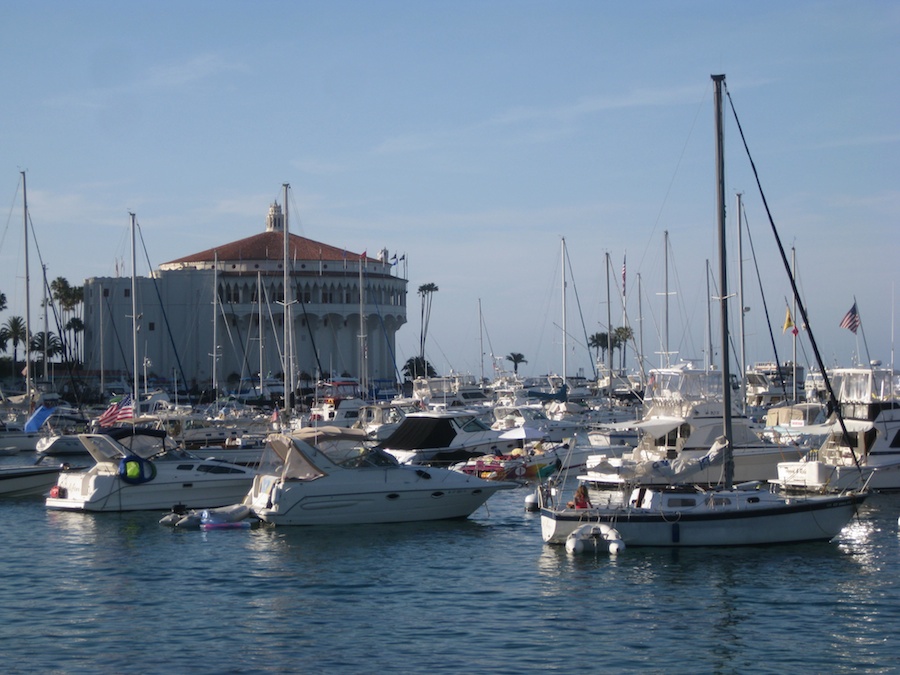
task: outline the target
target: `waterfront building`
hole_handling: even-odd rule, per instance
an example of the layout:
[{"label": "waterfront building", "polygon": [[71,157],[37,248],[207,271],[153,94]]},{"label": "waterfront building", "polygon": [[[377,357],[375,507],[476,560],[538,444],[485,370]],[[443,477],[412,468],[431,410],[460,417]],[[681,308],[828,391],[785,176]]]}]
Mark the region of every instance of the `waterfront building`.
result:
[{"label": "waterfront building", "polygon": [[[136,277],[138,376],[142,383],[145,372],[168,382],[176,378],[180,388],[232,390],[237,379],[252,384],[263,378],[282,380],[285,337],[293,346],[287,350],[298,384],[318,378],[345,376],[359,378],[362,384],[397,380],[395,334],[406,321],[407,280],[400,276],[396,256],[389,258],[386,248],[372,258],[290,233],[288,246],[289,286],[287,296],[290,309],[285,313],[284,218],[280,204],[271,204],[264,232],[162,264],[148,277]],[[84,369],[132,382],[132,281],[130,277],[96,277],[84,281]],[[284,315],[291,317],[292,332],[284,332]]]}]

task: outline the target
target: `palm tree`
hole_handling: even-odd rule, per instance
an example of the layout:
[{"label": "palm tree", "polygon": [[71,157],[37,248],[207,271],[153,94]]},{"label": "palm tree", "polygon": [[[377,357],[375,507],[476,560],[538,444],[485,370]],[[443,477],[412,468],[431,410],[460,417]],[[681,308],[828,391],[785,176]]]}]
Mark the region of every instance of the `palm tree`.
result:
[{"label": "palm tree", "polygon": [[518,367],[520,363],[528,363],[523,354],[513,352],[506,356],[506,360],[513,362],[515,376],[518,374]]},{"label": "palm tree", "polygon": [[437,373],[431,364],[427,362],[424,358],[417,356],[407,360],[402,369],[403,374],[407,380],[412,380],[418,377],[436,377]]},{"label": "palm tree", "polygon": [[620,367],[624,371],[625,365],[625,348],[628,342],[633,339],[633,330],[629,327],[625,326],[616,328],[614,332],[614,337],[616,345],[621,351],[620,354],[621,358]]},{"label": "palm tree", "polygon": [[72,335],[72,342],[75,346],[74,351],[68,357],[77,361],[79,352],[78,347],[77,333],[84,330],[84,325],[76,311],[83,302],[84,291],[82,286],[73,286],[63,277],[58,277],[50,283],[52,298],[58,303],[66,321],[65,330]]},{"label": "palm tree", "polygon": [[[58,336],[51,331],[46,334],[46,352],[48,359],[63,353],[62,344]],[[45,336],[44,332],[38,332],[31,337],[30,344],[30,349],[32,353],[39,354],[43,357]]]},{"label": "palm tree", "polygon": [[20,316],[11,316],[2,327],[4,342],[12,342],[13,349],[12,374],[15,378],[17,357],[17,350],[20,343],[24,344],[27,339],[27,335],[24,318]]},{"label": "palm tree", "polygon": [[425,357],[425,347],[428,325],[430,317],[433,294],[439,290],[437,286],[433,283],[422,284],[418,289],[418,293],[421,297],[421,322],[420,345],[420,357],[424,363]]},{"label": "palm tree", "polygon": [[7,299],[5,293],[1,292],[0,293],[0,311],[7,309]]},{"label": "palm tree", "polygon": [[84,331],[85,326],[81,318],[74,316],[65,324],[65,329],[72,334],[73,338],[74,348],[72,356],[74,360],[78,361],[80,352],[79,349],[79,339],[78,334]]},{"label": "palm tree", "polygon": [[588,342],[589,348],[595,349],[595,358],[599,363],[601,352],[604,360],[607,349],[609,348],[608,337],[608,333],[596,333],[591,335]]}]

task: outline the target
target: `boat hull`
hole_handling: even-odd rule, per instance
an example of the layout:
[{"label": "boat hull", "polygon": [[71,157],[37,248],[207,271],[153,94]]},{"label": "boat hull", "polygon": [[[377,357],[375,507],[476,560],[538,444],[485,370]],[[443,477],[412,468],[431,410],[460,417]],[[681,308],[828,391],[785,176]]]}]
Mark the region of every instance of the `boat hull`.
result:
[{"label": "boat hull", "polygon": [[616,528],[626,546],[673,547],[755,545],[812,541],[828,541],[835,537],[852,518],[866,495],[855,494],[841,497],[812,496],[763,504],[757,507],[694,513],[688,511],[663,513],[657,510],[624,507],[605,509],[541,509],[542,537],[547,544],[562,544],[580,525],[602,523]]},{"label": "boat hull", "polygon": [[[246,502],[261,520],[277,525],[340,525],[415,522],[466,518],[485,503],[496,491],[516,486],[508,483],[491,483],[459,473],[438,469],[418,470],[397,467],[386,469],[371,469],[371,480],[359,480],[358,476],[342,485],[331,478],[307,481],[300,480],[282,481],[271,475],[257,477]],[[362,487],[366,485],[377,486],[377,489]]]},{"label": "boat hull", "polygon": [[252,482],[254,473],[248,469],[245,473],[221,474],[211,481],[209,472],[196,471],[196,467],[209,464],[209,460],[182,463],[192,468],[181,470],[177,467],[160,467],[156,477],[147,482],[136,484],[127,483],[118,474],[115,467],[94,467],[90,471],[62,473],[54,489],[58,496],[47,497],[46,505],[49,509],[97,512],[115,512],[149,510],[167,510],[177,505],[191,509],[214,508],[241,502]]},{"label": "boat hull", "polygon": [[60,467],[38,466],[31,466],[27,467],[5,467],[0,470],[0,497],[22,497],[43,495],[47,492],[56,484],[60,471]]}]

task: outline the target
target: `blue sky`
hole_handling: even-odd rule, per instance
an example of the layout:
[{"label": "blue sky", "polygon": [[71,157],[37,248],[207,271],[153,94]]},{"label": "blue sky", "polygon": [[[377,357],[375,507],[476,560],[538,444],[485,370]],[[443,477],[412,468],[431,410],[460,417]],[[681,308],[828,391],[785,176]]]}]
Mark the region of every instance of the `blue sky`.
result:
[{"label": "blue sky", "polygon": [[[717,276],[712,73],[724,73],[782,243],[796,251],[799,285],[825,362],[849,366],[857,357],[891,361],[898,275],[900,88],[900,6],[893,2],[634,2],[435,1],[225,2],[6,2],[0,9],[0,56],[4,65],[0,106],[0,153],[6,216],[0,240],[0,286],[11,306],[0,318],[24,313],[20,170],[26,170],[31,217],[46,274],[79,284],[87,277],[112,275],[130,266],[128,211],[135,212],[153,266],[261,231],[268,206],[291,183],[292,232],[353,251],[388,249],[408,256],[409,322],[398,335],[398,360],[416,355],[420,333],[418,286],[435,283],[427,356],[438,370],[490,375],[490,354],[523,353],[527,376],[561,371],[565,341],[569,374],[592,372],[584,335],[607,331],[606,253],[612,261],[612,325],[622,325],[621,266],[627,260],[627,312],[651,365],[659,365],[663,342],[664,232],[669,232],[669,351],[704,364],[707,350],[707,260]],[[736,193],[741,191],[755,257],[743,242],[747,362],[772,360],[775,354],[765,320],[767,307],[779,359],[792,358],[792,340],[781,332],[790,290],[748,162],[729,111],[726,117],[726,196],[729,214],[729,292],[737,292]],[[568,251],[567,340],[562,340],[561,239]],[[857,337],[837,325],[856,297],[864,327]],[[810,363],[813,353],[801,338],[797,361]],[[33,252],[31,278],[41,273]]]}]

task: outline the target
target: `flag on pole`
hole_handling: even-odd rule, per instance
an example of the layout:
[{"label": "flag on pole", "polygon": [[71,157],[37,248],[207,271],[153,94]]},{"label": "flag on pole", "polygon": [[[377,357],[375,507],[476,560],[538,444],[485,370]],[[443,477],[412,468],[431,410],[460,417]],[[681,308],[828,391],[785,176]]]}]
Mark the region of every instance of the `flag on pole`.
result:
[{"label": "flag on pole", "polygon": [[115,423],[118,409],[118,403],[112,403],[100,416],[98,419],[98,425],[101,427],[110,427]]},{"label": "flag on pole", "polygon": [[116,421],[130,420],[130,419],[134,418],[134,405],[132,397],[130,395],[126,395],[119,404],[116,417]]},{"label": "flag on pole", "polygon": [[787,308],[786,312],[786,316],[783,328],[783,335],[790,327],[792,330],[792,334],[796,336],[799,331],[794,322],[791,315],[790,308]]},{"label": "flag on pole", "polygon": [[627,256],[623,255],[622,278],[622,282],[623,296],[627,295],[626,294],[626,257]]},{"label": "flag on pole", "polygon": [[850,310],[845,315],[840,323],[840,327],[848,329],[855,334],[856,334],[860,326],[860,318],[859,316],[856,302],[855,301]]}]

